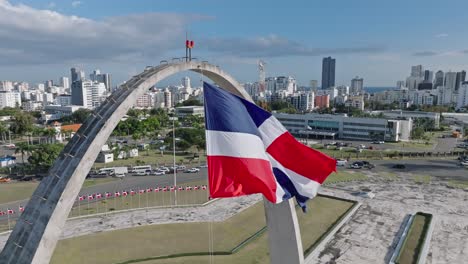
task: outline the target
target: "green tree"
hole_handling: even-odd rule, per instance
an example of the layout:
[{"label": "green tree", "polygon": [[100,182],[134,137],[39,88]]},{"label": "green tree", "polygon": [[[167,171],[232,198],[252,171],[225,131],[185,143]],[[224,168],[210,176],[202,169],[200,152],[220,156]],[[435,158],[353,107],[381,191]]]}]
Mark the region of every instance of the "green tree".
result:
[{"label": "green tree", "polygon": [[412,139],[423,139],[423,138],[425,134],[425,132],[423,128],[421,127],[416,127],[412,130],[411,135]]},{"label": "green tree", "polygon": [[32,149],[31,154],[28,160],[34,170],[38,172],[44,172],[48,170],[52,165],[62,150],[64,146],[63,144],[39,144]]},{"label": "green tree", "polygon": [[20,142],[16,144],[15,154],[21,153],[23,166],[25,163],[24,156],[27,154],[31,153],[33,147],[25,142]]},{"label": "green tree", "polygon": [[24,135],[28,132],[31,132],[33,129],[33,117],[29,114],[25,112],[18,112],[13,115],[13,121],[10,127],[10,130],[15,134],[20,135]]},{"label": "green tree", "polygon": [[64,117],[59,121],[65,124],[76,123],[84,123],[87,118],[89,117],[92,112],[91,110],[87,109],[79,109],[73,113],[69,116]]}]

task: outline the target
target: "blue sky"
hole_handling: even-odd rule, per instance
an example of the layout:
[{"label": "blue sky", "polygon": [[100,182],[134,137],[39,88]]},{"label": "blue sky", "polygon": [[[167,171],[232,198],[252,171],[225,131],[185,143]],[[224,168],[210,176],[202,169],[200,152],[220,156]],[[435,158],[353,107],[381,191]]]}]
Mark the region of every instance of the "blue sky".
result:
[{"label": "blue sky", "polygon": [[[468,37],[465,30],[468,24],[468,2],[460,0],[436,1],[428,0],[424,1],[328,0],[273,1],[157,0],[122,0],[76,1],[66,0],[46,1],[42,0],[14,1],[0,0],[0,38],[5,40],[0,43],[0,54],[4,59],[0,63],[0,79],[24,80],[34,82],[57,78],[62,75],[67,75],[70,67],[81,66],[89,73],[94,67],[112,73],[115,83],[122,82],[148,65],[158,64],[160,60],[184,55],[184,37],[187,30],[195,41],[194,55],[219,65],[240,81],[257,81],[256,60],[261,59],[267,62],[267,76],[293,75],[301,85],[307,85],[312,78],[320,81],[322,56],[334,56],[337,60],[337,84],[349,85],[350,79],[357,75],[364,78],[366,86],[393,86],[397,80],[404,79],[409,73],[411,65],[422,64],[430,70],[456,71],[468,68]],[[166,83],[171,82],[181,76],[177,76]]]}]

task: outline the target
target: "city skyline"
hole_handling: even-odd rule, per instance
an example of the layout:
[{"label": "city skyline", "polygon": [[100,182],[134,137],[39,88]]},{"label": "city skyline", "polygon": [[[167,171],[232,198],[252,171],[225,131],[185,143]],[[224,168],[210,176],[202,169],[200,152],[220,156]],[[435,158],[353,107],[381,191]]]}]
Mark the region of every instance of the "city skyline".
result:
[{"label": "city skyline", "polygon": [[[410,66],[420,64],[433,71],[460,71],[467,68],[468,47],[466,38],[458,33],[466,22],[462,10],[467,4],[461,1],[450,1],[460,7],[455,10],[448,5],[440,5],[437,10],[428,8],[433,1],[422,7],[414,3],[408,4],[403,1],[381,4],[363,0],[351,3],[342,2],[338,10],[335,3],[322,3],[318,6],[305,1],[298,2],[298,7],[284,7],[289,12],[281,12],[288,22],[275,23],[275,17],[267,14],[279,12],[284,8],[265,1],[251,2],[252,8],[239,2],[220,5],[213,1],[206,0],[199,3],[183,3],[179,1],[137,2],[123,1],[117,6],[109,6],[110,0],[91,4],[84,1],[66,1],[60,2],[42,1],[12,1],[0,0],[0,24],[3,28],[0,52],[4,58],[0,64],[0,79],[28,81],[34,83],[66,75],[71,67],[79,67],[88,72],[95,68],[105,69],[115,77],[115,85],[142,71],[146,65],[158,65],[160,60],[184,56],[183,48],[186,30],[195,42],[193,55],[221,66],[242,82],[258,80],[256,63],[259,58],[267,61],[266,76],[291,75],[297,79],[299,85],[308,85],[310,80],[320,80],[322,58],[330,56],[336,59],[336,85],[349,85],[352,78],[359,76],[364,78],[366,86],[394,86],[396,81],[405,79]],[[414,16],[415,10],[428,16],[435,14],[446,19],[434,22]],[[318,23],[333,13],[333,25]],[[261,15],[257,11],[260,7],[265,11]],[[225,12],[226,7],[237,12]],[[253,20],[258,23],[246,23]]]}]

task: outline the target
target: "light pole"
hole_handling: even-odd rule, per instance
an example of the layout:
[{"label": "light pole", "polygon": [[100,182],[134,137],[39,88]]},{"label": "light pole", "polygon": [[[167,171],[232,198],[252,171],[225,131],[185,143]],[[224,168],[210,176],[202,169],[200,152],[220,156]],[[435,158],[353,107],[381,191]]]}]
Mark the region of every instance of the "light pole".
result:
[{"label": "light pole", "polygon": [[173,161],[174,179],[174,193],[175,195],[174,200],[174,204],[177,205],[177,188],[176,171],[176,166],[175,149],[175,122],[177,119],[177,117],[171,117],[168,119],[173,121]]}]

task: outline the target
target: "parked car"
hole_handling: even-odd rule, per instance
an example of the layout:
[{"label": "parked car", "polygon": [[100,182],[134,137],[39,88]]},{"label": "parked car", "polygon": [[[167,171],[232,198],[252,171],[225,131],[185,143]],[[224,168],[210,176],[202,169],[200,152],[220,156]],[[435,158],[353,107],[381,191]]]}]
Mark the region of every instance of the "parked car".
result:
[{"label": "parked car", "polygon": [[336,165],[339,166],[346,166],[348,162],[346,161],[348,160],[338,159],[336,161]]},{"label": "parked car", "polygon": [[189,173],[196,173],[200,171],[198,168],[190,168],[192,169],[188,169],[184,172]]},{"label": "parked car", "polygon": [[133,173],[135,174],[133,175],[138,176],[143,176],[150,175],[151,173],[151,171],[146,171],[140,170]]},{"label": "parked car", "polygon": [[372,144],[383,144],[386,142],[382,141],[373,141]]},{"label": "parked car", "polygon": [[115,172],[114,177],[118,178],[122,178],[126,176],[126,174],[124,173],[116,173]]},{"label": "parked car", "polygon": [[166,172],[166,173],[170,171],[169,168],[162,166],[158,168],[160,169],[158,170],[162,171]]},{"label": "parked car", "polygon": [[152,175],[159,176],[165,175],[165,173],[166,172],[157,170],[155,171],[154,172],[153,170]]},{"label": "parked car", "polygon": [[364,168],[371,169],[375,167],[374,165],[369,163],[370,162],[364,161],[357,161],[352,164],[351,164],[350,168],[355,169],[360,169]]},{"label": "parked car", "polygon": [[200,168],[208,168],[208,165],[207,164],[203,164],[198,167]]}]

